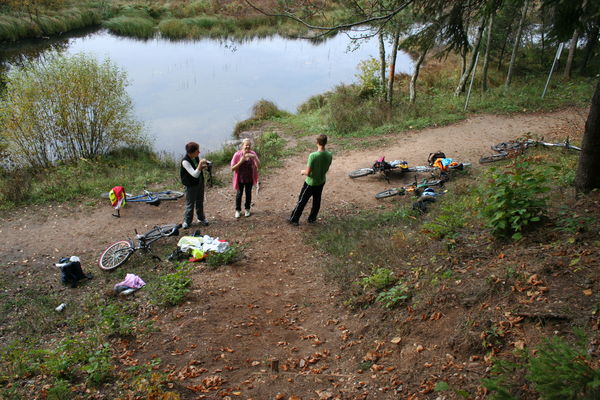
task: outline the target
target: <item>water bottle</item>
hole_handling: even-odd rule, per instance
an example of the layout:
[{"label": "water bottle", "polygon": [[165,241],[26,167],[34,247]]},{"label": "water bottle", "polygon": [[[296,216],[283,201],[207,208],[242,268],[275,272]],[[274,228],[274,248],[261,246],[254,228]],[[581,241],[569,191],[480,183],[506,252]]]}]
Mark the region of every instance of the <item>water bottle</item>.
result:
[{"label": "water bottle", "polygon": [[62,312],[66,307],[66,303],[63,303],[61,304],[55,308],[55,311],[60,312]]}]

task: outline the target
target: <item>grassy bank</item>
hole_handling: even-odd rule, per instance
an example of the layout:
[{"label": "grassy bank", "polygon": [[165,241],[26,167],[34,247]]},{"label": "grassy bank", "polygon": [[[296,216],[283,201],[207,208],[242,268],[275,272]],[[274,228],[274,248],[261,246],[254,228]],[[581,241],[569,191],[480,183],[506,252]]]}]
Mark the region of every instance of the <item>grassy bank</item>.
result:
[{"label": "grassy bank", "polygon": [[544,77],[542,75],[515,82],[508,92],[502,87],[492,88],[486,92],[474,91],[471,96],[468,109],[464,112],[465,96],[455,97],[452,93],[454,88],[439,81],[424,82],[420,89],[421,93],[414,104],[409,104],[406,86],[399,85],[395,94],[396,101],[391,105],[380,102],[378,98],[362,94],[362,88],[358,85],[339,86],[330,92],[313,97],[300,106],[297,113],[280,119],[290,127],[289,132],[298,130],[307,135],[323,133],[342,139],[346,138],[369,137],[391,133],[449,124],[463,119],[474,113],[488,113],[499,114],[547,111],[568,107],[587,107],[591,98],[595,81],[591,78],[580,78],[567,82],[557,81],[550,88],[544,99],[540,98],[544,85]]},{"label": "grassy bank", "polygon": [[[234,38],[261,37],[277,34],[288,36],[303,34],[305,29],[287,19],[271,18],[257,13],[241,1],[236,1],[223,3],[205,0],[193,1],[159,1],[150,3],[133,0],[108,0],[101,2],[88,1],[80,2],[66,0],[53,7],[38,5],[4,6],[0,18],[0,42],[10,42],[30,38],[39,38],[61,34],[75,29],[102,25],[114,34],[145,39],[158,35],[174,40],[195,39],[206,37],[230,37]],[[335,17],[335,12],[330,12],[322,18]]]},{"label": "grassy bank", "polygon": [[74,3],[63,8],[59,9],[51,9],[43,8],[34,12],[23,10],[13,10],[3,9],[0,15],[0,42],[12,42],[24,39],[35,38],[40,38],[62,34],[74,30],[88,27],[99,26],[103,20],[106,14],[106,9],[94,1],[85,3]]},{"label": "grassy bank", "polygon": [[163,160],[147,149],[122,149],[96,159],[82,159],[74,163],[63,164],[43,171],[36,171],[24,169],[13,171],[4,171],[0,176],[0,209],[9,210],[22,205],[56,202],[72,201],[76,199],[87,198],[94,204],[100,193],[109,191],[113,186],[120,185],[125,187],[128,192],[136,193],[144,189],[153,188],[154,185],[161,184],[161,188],[169,188],[173,189],[180,186],[176,164],[171,160]]},{"label": "grassy bank", "polygon": [[[365,337],[400,337],[403,343],[422,343],[427,350],[405,374],[407,381],[411,376],[422,385],[407,383],[403,393],[415,393],[427,385],[450,395],[460,392],[462,397],[474,397],[485,385],[491,398],[561,398],[560,393],[598,393],[593,383],[598,377],[598,352],[586,352],[598,339],[598,295],[588,290],[595,274],[595,262],[600,252],[600,222],[597,195],[576,200],[571,187],[578,155],[537,148],[516,159],[495,164],[494,169],[452,176],[445,195],[429,206],[429,212],[422,214],[412,209],[413,196],[400,196],[385,200],[389,207],[385,210],[365,212],[326,219],[318,230],[306,238],[328,255],[324,269],[326,276],[343,290],[346,305],[367,315]],[[522,237],[516,241],[510,238],[512,233],[497,229],[496,216],[520,211],[528,203],[540,219],[521,226]],[[461,379],[446,366],[439,368],[449,358],[454,364],[471,366]],[[575,336],[574,328],[583,333]],[[517,204],[512,195],[520,198]]]}]

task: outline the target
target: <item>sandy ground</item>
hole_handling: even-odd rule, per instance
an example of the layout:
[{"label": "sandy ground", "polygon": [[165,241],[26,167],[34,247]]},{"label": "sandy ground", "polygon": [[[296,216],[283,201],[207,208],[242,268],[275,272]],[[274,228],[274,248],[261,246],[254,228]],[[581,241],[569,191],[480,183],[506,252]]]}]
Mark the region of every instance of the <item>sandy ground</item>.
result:
[{"label": "sandy ground", "polygon": [[[234,220],[234,193],[231,186],[209,189],[205,210],[211,225],[201,231],[244,245],[244,258],[235,265],[212,271],[199,267],[194,276],[193,291],[184,304],[156,317],[159,330],[147,342],[123,344],[132,352],[130,357],[145,360],[158,355],[173,373],[175,388],[186,398],[251,398],[255,399],[290,398],[352,398],[393,399],[402,398],[402,384],[409,376],[415,343],[391,344],[389,337],[377,342],[363,335],[369,324],[362,315],[340,307],[338,289],[322,277],[323,256],[305,243],[304,235],[320,227],[305,224],[306,210],[299,228],[290,226],[285,221],[294,205],[302,183],[299,172],[304,166],[307,154],[301,154],[286,160],[285,166],[262,178],[260,193],[254,196],[252,217]],[[385,155],[387,160],[402,159],[413,165],[425,165],[429,153],[438,150],[459,161],[470,161],[476,169],[479,157],[490,152],[490,145],[530,134],[558,141],[575,127],[581,131],[587,113],[582,110],[565,110],[557,112],[509,116],[479,115],[450,126],[413,131],[387,136],[386,147],[358,151],[337,150],[335,140],[330,143],[334,157],[323,196],[321,221],[333,215],[377,207],[383,204],[372,196],[391,185],[412,180],[408,175],[389,184],[376,175],[352,180],[346,176],[350,170],[370,166],[376,158]],[[0,263],[5,271],[16,269],[54,277],[57,273],[51,265],[59,256],[76,254],[83,258],[85,270],[103,275],[95,266],[97,257],[108,244],[131,235],[134,228],[143,231],[156,224],[181,222],[183,201],[164,203],[158,208],[140,204],[126,206],[120,219],[112,218],[110,205],[63,204],[24,208],[0,219]],[[356,368],[369,351],[382,355],[381,370],[361,374]],[[88,289],[102,281],[90,281]]]}]

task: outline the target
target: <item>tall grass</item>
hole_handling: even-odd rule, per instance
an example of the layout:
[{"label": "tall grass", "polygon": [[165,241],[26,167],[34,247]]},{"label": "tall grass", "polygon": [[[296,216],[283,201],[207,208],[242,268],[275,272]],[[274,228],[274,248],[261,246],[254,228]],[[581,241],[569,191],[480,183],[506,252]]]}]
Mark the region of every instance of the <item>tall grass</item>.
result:
[{"label": "tall grass", "polygon": [[145,17],[139,17],[120,16],[109,19],[102,24],[102,25],[113,33],[118,35],[142,38],[151,38],[155,33],[155,23],[152,19]]},{"label": "tall grass", "polygon": [[0,208],[10,209],[18,205],[67,201],[82,197],[99,198],[100,193],[109,191],[113,186],[120,185],[125,187],[128,192],[136,192],[160,183],[172,189],[180,186],[176,167],[172,161],[165,161],[160,159],[148,149],[142,148],[131,148],[118,150],[94,160],[82,159],[74,163],[63,164],[40,172],[19,170],[12,172],[6,172],[0,176]]},{"label": "tall grass", "polygon": [[192,39],[210,36],[213,29],[220,34],[226,34],[234,30],[235,24],[233,20],[220,18],[212,16],[196,16],[198,17],[177,19],[173,18],[165,19],[160,22],[158,28],[162,36],[171,39]]},{"label": "tall grass", "polygon": [[471,113],[503,113],[545,111],[567,106],[585,107],[589,102],[594,86],[591,78],[579,78],[566,82],[558,80],[551,85],[545,99],[540,99],[545,81],[542,77],[517,79],[508,92],[502,85],[491,89],[484,93],[475,88],[466,113],[464,110],[465,96],[454,97],[451,73],[434,70],[438,72],[438,80],[428,73],[421,86],[415,104],[409,104],[404,87],[399,87],[394,95],[396,100],[392,106],[364,92],[356,85],[340,85],[332,91],[309,99],[298,107],[298,115],[286,117],[285,122],[312,133],[323,132],[333,136],[362,137],[452,123],[465,118]]},{"label": "tall grass", "polygon": [[83,6],[67,8],[59,11],[49,11],[42,13],[37,16],[31,16],[24,13],[4,14],[0,15],[0,41],[14,41],[26,38],[36,38],[47,35],[55,35],[64,33],[68,31],[89,26],[99,25],[102,19],[102,10],[98,7],[82,5]]}]

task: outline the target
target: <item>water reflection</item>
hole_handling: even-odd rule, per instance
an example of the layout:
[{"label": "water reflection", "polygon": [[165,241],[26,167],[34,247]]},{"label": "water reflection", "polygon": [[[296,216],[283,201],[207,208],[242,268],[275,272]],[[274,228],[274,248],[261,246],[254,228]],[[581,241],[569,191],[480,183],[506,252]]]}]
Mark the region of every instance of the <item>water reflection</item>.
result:
[{"label": "water reflection", "polygon": [[[343,34],[319,43],[278,37],[259,38],[236,41],[206,39],[195,41],[176,42],[160,39],[152,39],[143,41],[113,36],[102,30],[88,35],[56,41],[50,46],[72,54],[83,52],[94,55],[101,60],[108,57],[117,65],[127,71],[131,84],[127,89],[133,99],[136,116],[144,122],[156,150],[179,154],[186,141],[197,141],[207,150],[219,148],[229,138],[236,123],[249,117],[252,105],[261,99],[268,99],[287,111],[295,112],[297,106],[313,95],[329,90],[341,83],[355,82],[358,62],[378,55],[377,39],[364,40],[358,48],[348,51],[352,39]],[[411,72],[412,62],[407,54],[399,54],[397,72]],[[49,49],[41,50],[34,46],[20,54],[43,53]],[[8,61],[19,59],[16,53]]]}]

